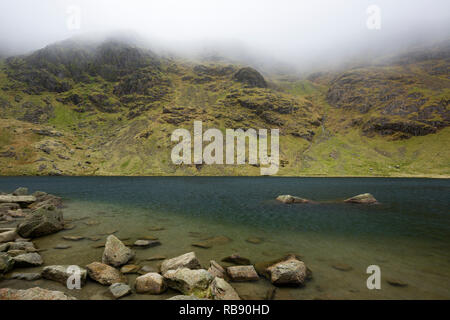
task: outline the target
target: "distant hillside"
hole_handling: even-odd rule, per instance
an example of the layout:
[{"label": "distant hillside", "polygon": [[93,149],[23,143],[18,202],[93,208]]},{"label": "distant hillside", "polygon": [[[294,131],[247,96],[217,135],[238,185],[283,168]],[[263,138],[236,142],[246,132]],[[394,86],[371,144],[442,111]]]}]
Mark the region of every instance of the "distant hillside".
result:
[{"label": "distant hillside", "polygon": [[67,40],[27,55],[3,59],[0,64],[0,175],[259,175],[259,167],[250,165],[234,166],[174,166],[170,158],[171,147],[170,133],[180,127],[191,129],[194,120],[202,120],[206,127],[224,128],[280,128],[281,167],[278,175],[395,176],[450,176],[449,150],[450,134],[450,108],[449,49],[440,50],[438,54],[406,55],[377,66],[310,75],[307,79],[299,79],[292,75],[262,74],[246,66],[215,62],[210,63],[160,57],[152,52],[120,41],[89,43]]}]

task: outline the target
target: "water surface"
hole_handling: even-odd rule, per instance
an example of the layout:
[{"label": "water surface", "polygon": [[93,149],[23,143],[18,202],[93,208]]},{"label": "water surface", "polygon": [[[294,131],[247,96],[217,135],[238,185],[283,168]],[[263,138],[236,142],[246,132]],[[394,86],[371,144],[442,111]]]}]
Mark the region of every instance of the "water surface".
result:
[{"label": "water surface", "polygon": [[[72,220],[76,228],[34,240],[37,246],[48,250],[41,253],[46,264],[77,264],[82,265],[101,260],[102,248],[94,249],[94,245],[103,242],[109,232],[117,230],[117,236],[131,243],[143,236],[150,235],[158,237],[163,245],[153,248],[137,250],[136,264],[157,266],[158,262],[145,261],[149,256],[160,255],[171,257],[191,251],[196,252],[203,265],[207,266],[210,259],[219,260],[235,252],[250,259],[253,263],[275,259],[289,252],[300,254],[313,273],[313,279],[304,288],[277,288],[274,299],[450,299],[450,180],[432,179],[343,178],[208,177],[1,177],[0,190],[11,191],[20,186],[27,186],[31,192],[41,190],[63,197],[67,206],[64,210],[65,217]],[[267,280],[261,280],[255,283],[237,283],[233,285],[243,298],[264,298],[273,288]],[[366,286],[366,267],[374,264],[380,266],[382,275],[382,290],[368,290]],[[371,192],[382,204],[372,206],[344,204],[340,200],[365,192]],[[233,241],[207,249],[192,247],[192,243],[200,239],[220,235],[229,237]],[[274,200],[279,194],[290,194],[319,201],[319,204],[284,205]],[[107,288],[90,283],[79,292],[69,293],[81,298],[102,297]],[[62,239],[62,235],[100,236],[101,240],[94,242],[86,239],[79,242],[69,242]],[[0,287],[29,287],[34,285],[23,281],[0,281]],[[43,280],[33,283],[49,289],[64,290],[62,285]],[[149,299],[166,298],[176,293],[169,291],[164,296],[133,295],[128,298]],[[408,287],[394,287],[386,283],[386,279],[395,279],[408,283]],[[51,249],[58,243],[69,243],[73,248],[65,250]],[[331,266],[343,263],[352,267],[351,271],[340,271]],[[253,244],[245,240],[256,237],[261,238],[263,243]],[[152,227],[163,227],[161,231],[148,231]],[[99,224],[87,225],[88,220]],[[129,276],[131,284],[136,276]]]}]

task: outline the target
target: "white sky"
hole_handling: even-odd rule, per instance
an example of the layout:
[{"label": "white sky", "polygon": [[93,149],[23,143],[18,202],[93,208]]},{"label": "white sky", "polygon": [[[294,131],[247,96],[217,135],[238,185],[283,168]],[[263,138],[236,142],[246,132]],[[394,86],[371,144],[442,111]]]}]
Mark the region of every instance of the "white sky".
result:
[{"label": "white sky", "polygon": [[[187,47],[194,44],[212,42],[238,44],[266,54],[281,60],[305,59],[374,46],[394,46],[418,37],[448,38],[450,34],[450,0],[311,0],[307,1],[295,0],[161,0],[155,1],[133,0],[0,0],[0,45],[5,50],[14,51],[37,49],[51,43],[78,34],[85,34],[118,30],[129,30],[174,47]],[[381,10],[381,29],[376,31],[366,28],[367,7],[373,4],[378,5]],[[73,4],[81,9],[80,30],[69,30],[66,25],[68,17],[67,10]]]}]

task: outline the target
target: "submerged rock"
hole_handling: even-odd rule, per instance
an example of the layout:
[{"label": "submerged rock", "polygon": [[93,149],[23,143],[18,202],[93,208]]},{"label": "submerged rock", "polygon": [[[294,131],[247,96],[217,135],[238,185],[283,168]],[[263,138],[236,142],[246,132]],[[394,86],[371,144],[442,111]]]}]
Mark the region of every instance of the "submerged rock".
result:
[{"label": "submerged rock", "polygon": [[333,264],[332,267],[337,270],[347,272],[347,271],[351,271],[353,269],[350,265],[339,263],[335,263],[337,264]]},{"label": "submerged rock", "polygon": [[216,245],[223,245],[228,243],[231,242],[231,239],[225,236],[214,236],[216,237],[211,237],[203,240],[192,243],[192,246],[208,249],[206,248],[210,248]]},{"label": "submerged rock", "polygon": [[213,280],[213,276],[207,271],[203,269],[199,269],[193,270],[186,268],[180,268],[182,269],[170,270],[164,273],[164,277],[167,283],[168,287],[181,292],[186,295],[190,295],[193,294],[197,296],[202,298],[207,296],[207,290],[210,284]]},{"label": "submerged rock", "polygon": [[131,288],[127,284],[121,283],[113,283],[109,288],[110,293],[112,294],[114,298],[118,299],[125,296],[129,294],[131,294]]},{"label": "submerged rock", "polygon": [[264,239],[256,237],[252,237],[247,239],[246,238],[246,242],[253,244],[260,244],[264,241],[262,240]]},{"label": "submerged rock", "polygon": [[89,276],[92,280],[96,281],[103,285],[111,285],[115,283],[128,283],[127,279],[121,272],[114,268],[106,264],[98,262],[94,262],[86,266],[87,271]]},{"label": "submerged rock", "polygon": [[[54,265],[50,266],[45,266],[42,272],[42,277],[46,279],[62,283],[63,285],[67,285],[67,280],[74,274],[71,269],[69,265]],[[80,284],[83,285],[85,284],[87,276],[87,270],[83,268],[75,266],[79,268],[80,274],[79,272],[80,278]]]},{"label": "submerged rock", "polygon": [[85,237],[83,236],[70,235],[72,236],[67,235],[69,236],[65,236],[61,237],[65,240],[72,241],[79,241],[85,239]]},{"label": "submerged rock", "polygon": [[201,267],[200,263],[197,258],[194,252],[190,252],[174,258],[164,260],[161,265],[161,273],[163,274],[170,270],[178,269],[179,268],[200,269]]},{"label": "submerged rock", "polygon": [[365,204],[373,204],[378,203],[378,202],[372,194],[368,193],[364,193],[344,200],[344,202],[348,203]]},{"label": "submerged rock", "polygon": [[125,264],[135,256],[134,252],[129,248],[124,245],[118,238],[113,235],[107,237],[104,251],[103,253],[102,262],[108,264],[112,266],[118,267]]},{"label": "submerged rock", "polygon": [[404,287],[408,286],[408,284],[398,279],[391,278],[387,278],[389,279],[386,279],[386,281],[389,285],[397,287]]},{"label": "submerged rock", "polygon": [[156,246],[161,245],[161,242],[156,240],[137,240],[134,244],[134,246],[142,248],[147,248]]},{"label": "submerged rock", "polygon": [[22,280],[29,281],[33,281],[41,279],[42,277],[40,273],[14,273],[11,275],[11,279]]},{"label": "submerged rock", "polygon": [[29,216],[17,227],[17,231],[19,235],[25,238],[33,238],[42,236],[54,233],[64,229],[64,223],[63,214],[61,210],[56,210],[38,209]]},{"label": "submerged rock", "polygon": [[215,277],[210,286],[210,291],[209,293],[211,298],[215,300],[240,300],[239,296],[232,286],[223,279],[218,277]]},{"label": "submerged rock", "polygon": [[0,288],[0,300],[75,300],[77,299],[64,293],[59,291],[52,291],[44,289],[36,287],[24,290],[19,290],[7,288]]},{"label": "submerged rock", "polygon": [[224,258],[221,261],[239,265],[250,265],[251,263],[249,259],[244,257],[242,257],[238,254],[236,253]]},{"label": "submerged rock", "polygon": [[277,197],[276,200],[286,204],[297,203],[310,203],[311,201],[307,199],[302,198],[290,195],[281,195]]},{"label": "submerged rock", "polygon": [[120,272],[124,274],[127,274],[138,273],[141,268],[141,266],[137,265],[125,265],[121,267]]},{"label": "submerged rock", "polygon": [[255,281],[259,279],[259,277],[255,269],[252,265],[247,265],[249,266],[236,266],[228,267],[227,269],[227,273],[231,280],[234,281]]},{"label": "submerged rock", "polygon": [[160,294],[164,292],[167,288],[164,278],[160,274],[153,272],[142,275],[136,278],[135,287],[137,293]]}]

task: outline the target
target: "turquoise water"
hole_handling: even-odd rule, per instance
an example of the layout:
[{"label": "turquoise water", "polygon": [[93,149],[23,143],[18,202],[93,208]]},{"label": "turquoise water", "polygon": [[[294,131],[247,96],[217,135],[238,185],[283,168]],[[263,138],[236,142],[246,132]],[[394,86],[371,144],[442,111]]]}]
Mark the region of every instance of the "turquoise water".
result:
[{"label": "turquoise water", "polygon": [[[304,288],[277,288],[274,299],[450,299],[450,180],[428,179],[336,178],[210,177],[1,177],[0,190],[10,191],[19,186],[27,186],[31,192],[41,190],[61,196],[66,200],[65,217],[74,221],[75,229],[34,240],[39,247],[47,250],[41,253],[46,264],[86,264],[101,259],[102,249],[91,247],[102,242],[108,232],[117,230],[116,236],[133,242],[146,234],[158,237],[163,245],[156,247],[137,251],[136,264],[157,266],[158,262],[149,262],[144,259],[154,255],[174,256],[194,250],[204,266],[212,259],[217,260],[236,252],[255,263],[275,259],[290,251],[300,254],[313,273],[313,279]],[[254,283],[232,284],[243,298],[264,298],[273,288],[265,279]],[[365,192],[371,192],[382,204],[370,206],[343,204],[340,200]],[[381,290],[368,290],[366,286],[366,267],[376,264],[381,268]],[[192,247],[192,243],[200,239],[220,235],[228,236],[232,241],[207,249]],[[289,194],[320,201],[316,204],[283,205],[274,200],[279,194]],[[90,283],[79,292],[69,292],[81,298],[107,298],[102,294],[107,288]],[[62,239],[63,235],[97,236],[103,238],[97,243],[87,239],[79,242],[69,242]],[[32,285],[21,281],[6,280],[0,283],[0,287],[23,287]],[[166,298],[176,293],[168,291],[164,296],[132,295],[131,299],[147,299]],[[39,279],[40,286],[64,290],[64,286]],[[396,279],[409,284],[405,287],[395,287],[388,284],[386,279]],[[73,247],[64,251],[52,249],[56,243],[68,243]],[[336,264],[346,264],[353,268],[349,271],[342,271],[332,268]],[[252,237],[262,238],[261,244],[252,244],[245,240]],[[165,228],[159,231],[149,231],[154,226]],[[83,222],[94,220],[98,224],[88,225]],[[129,276],[131,284],[135,276]]]}]

